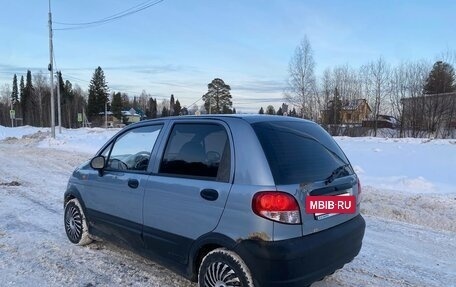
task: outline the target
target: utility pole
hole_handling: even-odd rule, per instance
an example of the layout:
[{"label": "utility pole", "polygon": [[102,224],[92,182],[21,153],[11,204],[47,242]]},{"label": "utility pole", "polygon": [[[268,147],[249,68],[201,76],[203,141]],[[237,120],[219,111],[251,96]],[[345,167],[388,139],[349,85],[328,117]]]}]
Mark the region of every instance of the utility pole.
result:
[{"label": "utility pole", "polygon": [[54,91],[53,93],[54,88],[53,77],[54,77],[53,68],[53,52],[52,31],[52,23],[51,4],[51,0],[49,0],[49,11],[48,15],[49,19],[48,21],[49,29],[49,42],[50,62],[48,68],[50,72],[51,97],[51,134],[54,139],[55,137],[55,116],[54,95]]},{"label": "utility pole", "polygon": [[60,70],[57,74],[57,100],[58,118],[59,134],[63,133],[62,132],[61,127],[62,126],[61,121],[61,107],[60,100],[61,102],[60,87],[60,80],[61,72]]}]

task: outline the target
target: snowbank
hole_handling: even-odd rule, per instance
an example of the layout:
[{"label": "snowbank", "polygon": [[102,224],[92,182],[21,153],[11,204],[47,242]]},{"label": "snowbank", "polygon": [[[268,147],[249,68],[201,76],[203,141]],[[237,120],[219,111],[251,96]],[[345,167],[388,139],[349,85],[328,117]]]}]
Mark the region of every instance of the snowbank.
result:
[{"label": "snowbank", "polygon": [[90,154],[94,154],[96,152],[113,136],[121,129],[108,129],[108,130],[100,128],[81,128],[79,129],[62,129],[62,134],[56,133],[56,138],[49,137],[41,141],[38,145],[38,147],[45,148],[51,148],[69,151],[76,151]]},{"label": "snowbank", "polygon": [[361,179],[362,184],[395,191],[404,191],[414,193],[456,193],[456,186],[453,180],[456,160],[456,140],[445,140],[419,139],[409,138],[397,139],[365,137],[356,138],[344,137],[335,137],[336,140],[348,157]]},{"label": "snowbank", "polygon": [[30,135],[34,134],[38,132],[49,132],[51,128],[40,128],[28,126],[15,127],[13,128],[9,127],[5,127],[0,125],[0,140],[3,140],[9,138],[22,138],[23,136]]}]

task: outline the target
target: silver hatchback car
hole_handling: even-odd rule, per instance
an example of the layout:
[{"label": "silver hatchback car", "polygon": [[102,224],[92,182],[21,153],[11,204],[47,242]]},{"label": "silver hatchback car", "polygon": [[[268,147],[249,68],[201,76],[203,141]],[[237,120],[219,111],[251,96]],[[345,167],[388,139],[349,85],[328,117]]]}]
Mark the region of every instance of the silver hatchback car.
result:
[{"label": "silver hatchback car", "polygon": [[[64,225],[69,241],[81,245],[90,243],[93,237],[105,238],[129,247],[204,287],[237,286],[250,287],[307,286],[333,272],[352,260],[360,251],[366,223],[359,212],[360,185],[358,179],[345,155],[330,135],[315,123],[300,119],[278,116],[242,115],[210,116],[161,118],[145,121],[124,128],[104,145],[92,160],[76,168],[69,181],[64,197]],[[309,196],[332,196],[349,195],[356,198],[356,207],[352,213],[336,213],[320,214],[307,212],[305,202]]]}]

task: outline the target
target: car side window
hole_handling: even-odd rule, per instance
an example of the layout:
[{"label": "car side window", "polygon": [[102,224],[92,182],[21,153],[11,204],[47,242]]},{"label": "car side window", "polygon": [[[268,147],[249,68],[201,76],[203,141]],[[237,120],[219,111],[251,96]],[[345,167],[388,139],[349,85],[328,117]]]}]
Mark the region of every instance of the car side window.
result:
[{"label": "car side window", "polygon": [[155,125],[153,126],[148,126],[136,128],[126,132],[116,139],[113,145],[107,161],[106,168],[110,170],[135,171],[146,171],[148,166],[151,153],[163,125]]},{"label": "car side window", "polygon": [[230,145],[227,133],[223,126],[216,124],[186,124],[176,124],[173,128],[168,140],[160,167],[159,173],[200,178],[228,182],[230,178],[230,156]]}]

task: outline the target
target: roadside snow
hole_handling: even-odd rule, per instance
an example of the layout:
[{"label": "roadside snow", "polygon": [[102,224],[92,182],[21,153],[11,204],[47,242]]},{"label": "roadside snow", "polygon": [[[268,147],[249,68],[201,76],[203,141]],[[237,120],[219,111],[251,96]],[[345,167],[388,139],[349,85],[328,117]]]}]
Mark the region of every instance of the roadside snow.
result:
[{"label": "roadside snow", "polygon": [[26,135],[29,135],[34,134],[38,132],[47,132],[51,130],[48,128],[40,128],[28,126],[17,127],[13,128],[9,127],[5,127],[0,125],[0,141],[9,138],[21,138]]},{"label": "roadside snow", "polygon": [[50,148],[63,150],[70,151],[76,151],[85,153],[92,154],[96,153],[102,146],[105,143],[121,129],[114,128],[110,129],[96,128],[81,128],[79,129],[62,129],[62,134],[56,133],[56,138],[48,137],[42,140],[38,145],[38,147],[45,148]]},{"label": "roadside snow", "polygon": [[368,185],[383,189],[417,194],[424,193],[451,193],[456,194],[456,185],[454,179],[456,167],[456,140],[444,140],[414,139],[410,138],[398,139],[363,137],[359,138],[337,137],[335,139],[344,151],[360,177],[362,185]]},{"label": "roadside snow", "polygon": [[[73,246],[67,239],[63,227],[63,195],[67,180],[75,166],[91,157],[109,137],[119,130],[89,129],[65,130],[54,139],[49,139],[49,129],[38,129],[29,127],[13,129],[0,127],[0,158],[3,162],[0,166],[0,286],[176,286],[195,287],[196,285],[169,271],[156,263],[108,243],[97,242],[86,247]],[[436,140],[357,138],[337,138],[362,180],[363,190],[362,211],[367,223],[366,235],[359,256],[341,270],[319,282],[311,287],[362,287],[456,286],[456,191],[452,182],[456,152],[455,140]]]}]

